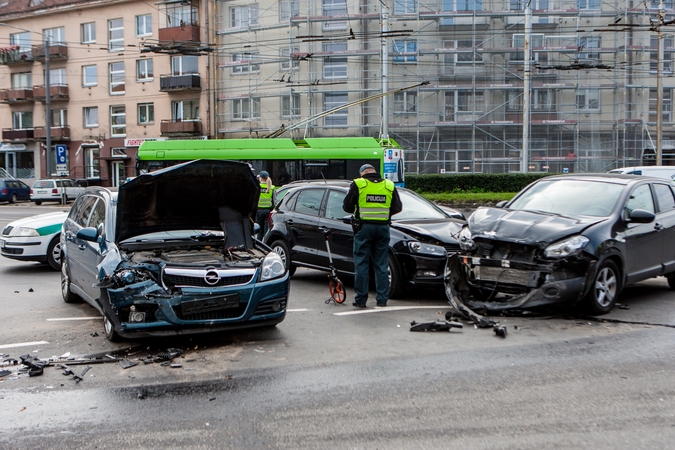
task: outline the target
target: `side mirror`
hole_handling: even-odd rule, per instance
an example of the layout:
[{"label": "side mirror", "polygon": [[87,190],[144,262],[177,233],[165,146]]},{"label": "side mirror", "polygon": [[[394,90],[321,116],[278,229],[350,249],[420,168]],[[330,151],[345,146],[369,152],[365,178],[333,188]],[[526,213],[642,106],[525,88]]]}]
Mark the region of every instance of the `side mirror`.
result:
[{"label": "side mirror", "polygon": [[500,208],[504,208],[508,202],[507,200],[503,200],[505,201],[501,201],[496,204],[495,207]]},{"label": "side mirror", "polygon": [[261,229],[260,225],[257,223],[256,222],[253,226],[253,232],[256,236],[259,232],[260,234]]},{"label": "side mirror", "polygon": [[631,222],[638,223],[652,223],[655,219],[655,214],[646,210],[640,209],[635,209],[630,213],[629,218]]},{"label": "side mirror", "polygon": [[102,238],[100,234],[98,229],[93,227],[88,227],[82,229],[77,232],[76,237],[82,240],[91,242],[100,243],[102,242]]},{"label": "side mirror", "polygon": [[353,216],[354,215],[347,215],[343,217],[341,219],[343,223],[350,225],[352,224]]}]

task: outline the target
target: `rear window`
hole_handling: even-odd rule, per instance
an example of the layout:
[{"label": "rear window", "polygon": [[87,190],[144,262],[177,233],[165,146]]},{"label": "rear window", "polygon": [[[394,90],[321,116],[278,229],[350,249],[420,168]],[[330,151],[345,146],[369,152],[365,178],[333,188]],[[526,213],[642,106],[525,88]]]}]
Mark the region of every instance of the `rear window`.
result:
[{"label": "rear window", "polygon": [[53,187],[53,181],[49,180],[38,180],[33,186],[33,188],[49,188]]}]

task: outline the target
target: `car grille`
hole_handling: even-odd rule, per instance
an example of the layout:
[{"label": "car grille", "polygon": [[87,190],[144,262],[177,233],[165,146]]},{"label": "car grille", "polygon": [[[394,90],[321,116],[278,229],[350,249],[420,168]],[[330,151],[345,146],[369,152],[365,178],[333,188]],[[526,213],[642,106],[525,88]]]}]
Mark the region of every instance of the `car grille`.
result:
[{"label": "car grille", "polygon": [[[168,267],[163,270],[162,279],[165,286],[188,287],[202,287],[206,288],[243,285],[251,282],[257,269],[196,269],[174,268]],[[207,282],[207,274],[210,275],[211,282]],[[216,272],[218,276],[216,280],[213,276]]]},{"label": "car grille", "polygon": [[187,321],[197,321],[212,320],[236,318],[242,316],[246,309],[246,305],[242,305],[236,308],[231,308],[220,310],[196,313],[188,314],[183,314],[180,304],[173,307],[175,314],[179,319]]},{"label": "car grille", "polygon": [[[254,315],[261,315],[277,313],[282,311],[286,309],[287,298],[283,297],[285,298],[280,298],[272,299],[261,302],[255,310]],[[277,302],[279,302],[282,304],[282,308],[278,311],[274,311],[272,308],[272,305]]]},{"label": "car grille", "polygon": [[476,242],[477,247],[475,253],[477,257],[501,260],[508,260],[526,263],[533,263],[538,250],[537,247],[523,244],[497,241],[477,241]]}]

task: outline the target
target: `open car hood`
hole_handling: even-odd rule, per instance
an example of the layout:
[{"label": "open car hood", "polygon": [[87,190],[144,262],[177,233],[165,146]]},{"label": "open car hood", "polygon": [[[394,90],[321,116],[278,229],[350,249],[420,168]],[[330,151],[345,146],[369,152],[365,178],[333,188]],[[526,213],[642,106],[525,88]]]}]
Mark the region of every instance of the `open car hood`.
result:
[{"label": "open car hood", "polygon": [[603,217],[593,217],[587,216],[571,217],[542,212],[515,210],[500,208],[483,207],[478,209],[468,218],[468,225],[474,239],[491,239],[537,245],[546,245],[571,235],[580,233],[589,226],[607,219]]},{"label": "open car hood", "polygon": [[427,241],[433,241],[446,244],[454,244],[458,243],[457,236],[463,225],[459,222],[450,221],[446,219],[427,219],[419,220],[409,219],[400,221],[392,220],[391,227],[398,230],[412,235]]},{"label": "open car hood", "polygon": [[254,217],[257,206],[260,190],[259,184],[249,164],[240,162],[208,160],[196,160],[139,176],[126,183],[119,188],[115,234],[117,243],[135,236],[153,232],[179,230],[222,230],[218,209],[224,205],[237,211],[244,217]]}]

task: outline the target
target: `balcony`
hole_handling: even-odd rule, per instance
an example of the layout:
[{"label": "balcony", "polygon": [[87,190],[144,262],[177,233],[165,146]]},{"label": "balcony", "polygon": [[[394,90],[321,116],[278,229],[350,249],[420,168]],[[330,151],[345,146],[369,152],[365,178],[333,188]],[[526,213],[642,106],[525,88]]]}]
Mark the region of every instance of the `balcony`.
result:
[{"label": "balcony", "polygon": [[165,119],[161,121],[160,128],[161,136],[171,137],[188,136],[196,136],[201,135],[201,120],[197,119],[198,120],[183,121],[177,120]]},{"label": "balcony", "polygon": [[34,102],[33,93],[33,88],[22,88],[20,89],[8,89],[0,90],[0,103],[6,103],[10,104],[21,103]]},{"label": "balcony", "polygon": [[0,64],[9,65],[31,63],[33,62],[32,49],[25,49],[15,48],[18,46],[9,46],[11,47],[0,48]]},{"label": "balcony", "polygon": [[34,133],[33,129],[18,129],[4,128],[2,131],[2,137],[3,141],[24,141],[29,139],[33,139]]},{"label": "balcony", "polygon": [[[63,141],[70,140],[70,129],[67,125],[65,126],[55,127],[51,127],[51,132],[50,137],[52,141]],[[34,139],[46,139],[46,127],[34,127]]]},{"label": "balcony", "polygon": [[159,45],[174,42],[200,42],[200,27],[197,25],[183,25],[185,26],[162,28],[160,28],[158,32],[159,41]]},{"label": "balcony", "polygon": [[[69,100],[69,90],[67,85],[50,85],[50,101],[65,101]],[[46,100],[46,88],[43,84],[43,86],[33,86],[33,96],[36,101],[43,102]]]},{"label": "balcony", "polygon": [[160,91],[165,92],[193,90],[201,90],[200,76],[197,74],[190,74],[186,75],[160,75]]},{"label": "balcony", "polygon": [[[57,44],[51,44],[49,47],[49,54],[50,60],[67,59],[68,55],[68,46],[62,43]],[[44,62],[46,57],[44,45],[36,45],[32,47],[32,51],[34,60]]]}]

